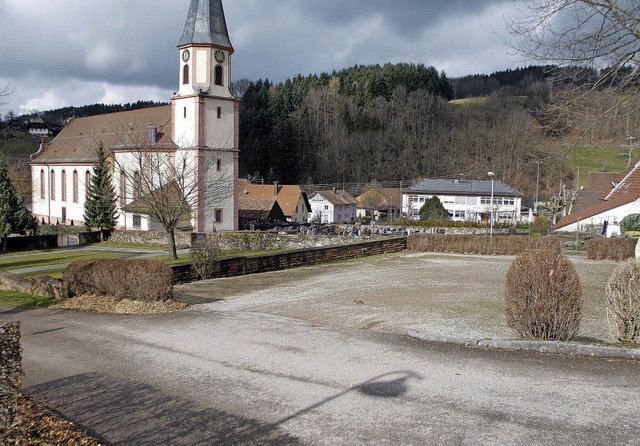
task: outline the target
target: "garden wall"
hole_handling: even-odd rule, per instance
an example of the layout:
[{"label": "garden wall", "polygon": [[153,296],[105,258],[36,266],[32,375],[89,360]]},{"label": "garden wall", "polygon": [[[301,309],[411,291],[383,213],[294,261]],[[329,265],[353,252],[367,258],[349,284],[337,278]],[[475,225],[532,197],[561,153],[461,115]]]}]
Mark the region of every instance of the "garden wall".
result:
[{"label": "garden wall", "polygon": [[[163,231],[146,231],[124,230],[116,230],[111,233],[108,240],[116,243],[139,244],[162,245],[167,245],[167,234]],[[191,232],[186,232],[176,231],[175,234],[176,246],[179,248],[187,248],[191,246]]]},{"label": "garden wall", "polygon": [[[407,248],[407,237],[395,237],[344,245],[303,249],[264,255],[239,257],[223,258],[217,261],[215,278],[231,277],[314,265],[402,251]],[[194,282],[197,278],[192,263],[172,265],[174,276],[174,284]]]},{"label": "garden wall", "polygon": [[7,252],[17,252],[44,249],[53,249],[58,248],[58,236],[54,234],[55,235],[25,236],[7,237]]}]

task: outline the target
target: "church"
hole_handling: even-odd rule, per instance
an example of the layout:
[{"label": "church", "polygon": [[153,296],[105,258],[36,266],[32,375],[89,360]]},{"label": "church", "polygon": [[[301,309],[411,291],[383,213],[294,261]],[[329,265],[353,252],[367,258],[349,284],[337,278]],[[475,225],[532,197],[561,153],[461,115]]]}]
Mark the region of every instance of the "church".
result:
[{"label": "church", "polygon": [[179,86],[169,105],[82,118],[72,119],[52,142],[42,146],[31,158],[32,190],[32,212],[39,222],[84,225],[84,204],[99,145],[105,149],[117,199],[118,229],[162,230],[162,223],[145,211],[154,202],[145,198],[161,196],[164,191],[169,199],[178,197],[189,205],[179,227],[197,232],[210,232],[216,230],[236,230],[238,223],[237,197],[239,122],[239,101],[231,92],[231,61],[234,50],[230,41],[221,0],[191,0],[183,33],[177,47]]}]

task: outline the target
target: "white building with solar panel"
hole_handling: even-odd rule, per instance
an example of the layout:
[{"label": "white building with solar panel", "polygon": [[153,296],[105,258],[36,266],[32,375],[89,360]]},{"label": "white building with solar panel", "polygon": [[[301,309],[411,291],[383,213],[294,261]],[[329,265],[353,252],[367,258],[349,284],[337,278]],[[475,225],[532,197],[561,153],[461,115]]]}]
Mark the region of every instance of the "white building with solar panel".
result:
[{"label": "white building with solar panel", "polygon": [[[425,179],[413,186],[402,190],[403,213],[410,218],[416,219],[420,210],[427,200],[434,196],[438,197],[448,212],[451,220],[481,222],[490,220],[492,205],[492,180]],[[493,209],[495,222],[514,223],[520,220],[523,194],[498,180],[493,180]]]}]

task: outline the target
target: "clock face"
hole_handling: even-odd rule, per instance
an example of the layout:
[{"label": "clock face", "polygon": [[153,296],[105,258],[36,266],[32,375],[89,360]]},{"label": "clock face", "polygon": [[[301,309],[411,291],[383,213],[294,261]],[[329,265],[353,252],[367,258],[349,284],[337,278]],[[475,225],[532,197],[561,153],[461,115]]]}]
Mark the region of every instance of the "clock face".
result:
[{"label": "clock face", "polygon": [[223,64],[226,58],[224,52],[220,51],[221,50],[216,50],[214,54],[214,58],[218,64]]},{"label": "clock face", "polygon": [[190,58],[190,51],[187,49],[185,49],[182,53],[182,59],[184,62],[188,62]]}]

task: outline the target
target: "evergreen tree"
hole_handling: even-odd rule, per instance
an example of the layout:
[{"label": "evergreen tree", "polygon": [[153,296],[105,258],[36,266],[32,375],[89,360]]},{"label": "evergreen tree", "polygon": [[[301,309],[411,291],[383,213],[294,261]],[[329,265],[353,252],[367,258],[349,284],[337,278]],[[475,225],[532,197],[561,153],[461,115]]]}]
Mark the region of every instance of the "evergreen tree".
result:
[{"label": "evergreen tree", "polygon": [[106,158],[103,145],[100,144],[97,151],[97,160],[94,166],[85,203],[85,207],[84,220],[87,227],[99,227],[101,232],[101,241],[103,228],[113,228],[116,224],[116,196],[112,181],[111,175],[106,164]]},{"label": "evergreen tree", "polygon": [[37,223],[28,210],[19,202],[14,188],[9,177],[6,165],[4,161],[0,161],[0,234],[3,238],[2,250],[6,252],[6,240],[8,235],[16,233],[21,234],[25,234],[27,230],[35,230]]},{"label": "evergreen tree", "polygon": [[419,212],[421,220],[449,220],[449,214],[437,196],[433,196],[425,202]]}]

